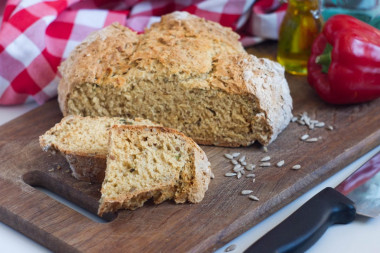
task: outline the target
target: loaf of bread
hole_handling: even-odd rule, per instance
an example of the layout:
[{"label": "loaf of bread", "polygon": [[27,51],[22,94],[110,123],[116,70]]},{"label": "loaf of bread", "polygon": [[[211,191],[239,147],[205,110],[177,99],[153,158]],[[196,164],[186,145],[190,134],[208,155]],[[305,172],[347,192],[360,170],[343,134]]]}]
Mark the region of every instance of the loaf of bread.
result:
[{"label": "loaf of bread", "polygon": [[137,119],[134,120],[123,118],[96,117],[96,118],[76,116],[67,116],[58,123],[39,138],[40,145],[44,151],[49,151],[53,153],[60,153],[66,157],[72,171],[72,175],[77,179],[97,183],[103,182],[106,165],[106,160],[108,148],[109,129],[114,125],[156,125],[149,120]]},{"label": "loaf of bread", "polygon": [[79,45],[61,65],[59,69],[62,75],[58,88],[58,97],[60,108],[64,115],[101,116],[119,116],[131,118],[139,117],[148,119],[178,130],[192,138],[199,144],[225,146],[247,146],[258,140],[263,146],[271,143],[288,124],[291,118],[292,102],[283,67],[279,64],[270,60],[256,57],[247,53],[238,40],[239,36],[230,29],[213,22],[182,12],[176,12],[162,17],[161,21],[152,25],[144,34],[139,35],[125,27],[114,24],[92,34]]},{"label": "loaf of bread", "polygon": [[203,199],[210,180],[211,168],[205,153],[194,141],[183,134],[173,129],[153,126],[126,126],[113,126],[110,131],[106,173],[101,189],[101,197],[98,212],[100,216],[108,212],[113,212],[121,208],[133,210],[142,206],[147,200],[152,199],[157,204],[172,198],[177,203],[183,203],[187,201],[197,203]]}]

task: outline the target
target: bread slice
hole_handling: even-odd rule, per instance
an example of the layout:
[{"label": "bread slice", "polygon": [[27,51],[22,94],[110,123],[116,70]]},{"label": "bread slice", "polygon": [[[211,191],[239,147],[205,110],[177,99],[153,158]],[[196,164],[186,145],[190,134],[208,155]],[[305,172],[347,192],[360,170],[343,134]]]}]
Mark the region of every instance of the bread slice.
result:
[{"label": "bread slice", "polygon": [[110,131],[110,140],[105,177],[101,189],[101,196],[98,214],[113,212],[121,208],[133,210],[142,206],[148,200],[152,198],[156,205],[166,200],[173,199],[177,203],[183,203],[187,201],[198,204],[203,198],[209,186],[211,170],[206,154],[192,139],[173,129],[151,126],[113,126]]},{"label": "bread slice", "polygon": [[288,124],[291,118],[292,102],[283,67],[279,64],[270,60],[258,58],[247,53],[238,40],[239,36],[230,29],[213,22],[182,12],[176,12],[162,17],[161,21],[152,25],[144,34],[138,35],[125,27],[115,24],[94,33],[79,45],[61,65],[59,69],[62,75],[58,88],[58,98],[60,107],[64,115],[101,116],[120,116],[132,118],[138,117],[145,118],[180,131],[192,138],[199,144],[226,146],[247,146],[258,140],[263,146],[271,143]]},{"label": "bread slice", "polygon": [[68,116],[62,119],[60,123],[58,123],[39,138],[40,145],[44,151],[49,151],[53,153],[58,152],[65,156],[70,165],[74,177],[80,180],[101,183],[104,178],[104,173],[106,166],[106,160],[107,154],[109,133],[108,132],[111,127],[118,124],[125,125],[156,125],[149,120],[137,119],[133,120],[124,118],[94,117]]}]

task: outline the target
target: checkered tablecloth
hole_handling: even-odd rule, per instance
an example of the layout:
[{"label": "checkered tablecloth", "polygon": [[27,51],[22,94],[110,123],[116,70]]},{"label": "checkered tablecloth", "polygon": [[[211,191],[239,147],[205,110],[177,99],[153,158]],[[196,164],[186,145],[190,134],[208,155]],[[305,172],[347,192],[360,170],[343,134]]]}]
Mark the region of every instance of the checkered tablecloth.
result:
[{"label": "checkered tablecloth", "polygon": [[138,32],[142,32],[153,23],[159,21],[161,15],[175,11],[185,11],[232,28],[240,34],[243,45],[248,46],[267,38],[276,39],[279,27],[287,7],[278,0],[155,0],[81,0],[8,0],[5,5],[0,3],[0,13],[3,12],[0,30],[0,105],[19,104],[34,100],[41,104],[51,98],[56,96],[59,79],[58,66],[81,41],[90,33],[116,22],[124,25]]}]

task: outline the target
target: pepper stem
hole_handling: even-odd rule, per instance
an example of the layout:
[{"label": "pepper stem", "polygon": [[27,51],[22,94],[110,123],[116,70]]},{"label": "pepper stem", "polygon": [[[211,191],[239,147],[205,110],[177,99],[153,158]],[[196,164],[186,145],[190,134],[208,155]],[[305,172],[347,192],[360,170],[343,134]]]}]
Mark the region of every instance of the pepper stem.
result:
[{"label": "pepper stem", "polygon": [[333,48],[331,44],[327,43],[325,48],[322,54],[316,57],[315,61],[316,63],[321,65],[322,69],[321,71],[324,73],[328,73],[328,70],[331,63],[331,54],[332,48]]}]

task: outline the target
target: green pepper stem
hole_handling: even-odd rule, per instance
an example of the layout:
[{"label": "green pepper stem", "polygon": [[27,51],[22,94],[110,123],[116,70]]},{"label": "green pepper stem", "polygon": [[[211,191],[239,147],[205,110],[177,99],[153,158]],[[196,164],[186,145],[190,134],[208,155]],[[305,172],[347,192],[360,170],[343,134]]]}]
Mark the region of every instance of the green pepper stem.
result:
[{"label": "green pepper stem", "polygon": [[331,44],[327,43],[325,48],[322,54],[316,57],[315,61],[316,63],[321,65],[322,69],[321,71],[324,73],[328,73],[328,70],[331,63],[331,54],[332,48],[333,48]]}]

